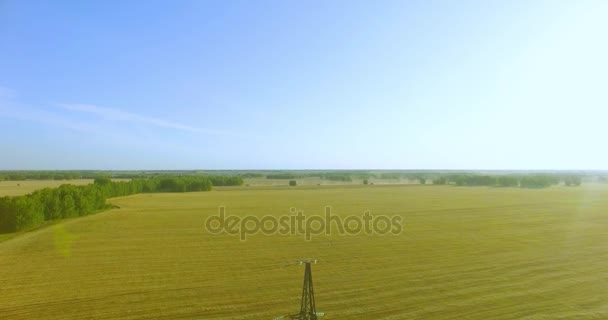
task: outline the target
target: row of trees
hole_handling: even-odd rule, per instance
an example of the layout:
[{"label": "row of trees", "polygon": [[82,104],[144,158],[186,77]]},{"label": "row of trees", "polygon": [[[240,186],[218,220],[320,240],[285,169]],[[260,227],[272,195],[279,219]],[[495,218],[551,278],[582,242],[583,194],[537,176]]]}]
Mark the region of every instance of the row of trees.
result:
[{"label": "row of trees", "polygon": [[294,179],[301,178],[304,176],[288,173],[279,173],[275,174],[267,174],[266,177],[268,179]]},{"label": "row of trees", "polygon": [[[5,180],[17,181],[32,180],[67,180],[78,179],[83,178],[83,175],[77,172],[52,172],[5,172],[0,175],[0,181]],[[84,176],[84,178],[93,178],[88,176]]]},{"label": "row of trees", "polygon": [[0,232],[5,233],[23,230],[35,227],[40,225],[45,221],[61,219],[86,215],[102,209],[106,208],[106,193],[118,186],[107,186],[103,188],[97,185],[78,186],[68,185],[64,185],[53,189],[48,188],[36,191],[29,195],[14,197],[6,197],[0,198]]},{"label": "row of trees", "polygon": [[[368,179],[376,176],[366,171],[361,171],[337,170],[334,171],[291,171],[282,172],[266,173],[265,176],[268,179],[283,179],[288,180],[304,178],[311,177],[318,177],[322,179],[334,181],[351,181],[354,179]],[[245,177],[259,177],[255,174],[240,174],[240,176]]]},{"label": "row of trees", "polygon": [[206,176],[211,182],[213,186],[238,186],[243,185],[243,180],[241,176]]},{"label": "row of trees", "polygon": [[580,186],[582,183],[582,178],[579,176],[568,176],[564,177],[564,184],[567,186]]},{"label": "row of trees", "polygon": [[550,186],[555,185],[560,183],[560,178],[556,176],[546,175],[536,175],[532,176],[525,176],[520,179],[519,183],[521,188],[545,188]]},{"label": "row of trees", "polygon": [[0,233],[14,232],[29,229],[40,225],[47,221],[69,218],[87,215],[108,208],[107,199],[113,197],[123,196],[140,193],[208,191],[215,185],[242,185],[242,179],[235,177],[211,176],[181,176],[179,177],[159,177],[148,179],[136,179],[129,181],[117,182],[105,177],[99,177],[95,179],[93,184],[81,186],[70,185],[66,184],[56,188],[48,188],[36,191],[28,195],[13,197],[0,197]]},{"label": "row of trees", "polygon": [[459,186],[481,186],[504,187],[540,188],[543,188],[558,184],[562,181],[567,185],[580,185],[582,180],[580,176],[572,176],[562,177],[558,175],[553,175],[546,174],[542,175],[526,175],[522,176],[508,175],[491,176],[487,175],[453,175],[439,176],[433,180],[433,184],[443,185],[446,184],[453,184]]},{"label": "row of trees", "polygon": [[[100,176],[105,176],[114,178],[131,179],[146,179],[160,177],[191,176],[205,176],[209,178],[218,177],[222,177],[239,176],[234,174],[226,175],[226,176],[219,173],[215,175],[197,171],[114,171],[71,170],[69,171],[0,171],[0,181],[5,180],[15,181],[34,180],[62,180],[85,179],[93,179]],[[264,175],[251,173],[251,176],[262,176]],[[246,177],[249,175],[245,174],[240,177]]]},{"label": "row of trees", "polygon": [[350,182],[352,181],[352,177],[348,174],[344,174],[336,173],[333,174],[331,173],[327,174],[321,174],[321,176],[320,177],[325,180],[334,181]]},{"label": "row of trees", "polygon": [[[349,182],[355,179],[367,180],[371,178],[388,179],[392,179],[397,180],[402,178],[413,179],[418,179],[425,178],[423,175],[410,173],[389,172],[374,174],[364,171],[349,171],[335,170],[337,171],[317,172],[282,172],[265,174],[267,179],[282,179],[289,180],[310,177],[318,177],[322,179],[334,181],[344,181]],[[249,175],[239,175],[243,177],[249,177]]]}]

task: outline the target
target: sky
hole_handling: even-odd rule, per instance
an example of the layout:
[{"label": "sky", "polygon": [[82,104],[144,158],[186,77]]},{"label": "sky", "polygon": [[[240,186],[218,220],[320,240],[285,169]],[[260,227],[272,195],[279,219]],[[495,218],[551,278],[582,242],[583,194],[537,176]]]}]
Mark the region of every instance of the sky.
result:
[{"label": "sky", "polygon": [[608,1],[354,1],[36,1],[0,0],[0,170],[71,169],[125,170],[176,169],[406,169],[608,170]]}]

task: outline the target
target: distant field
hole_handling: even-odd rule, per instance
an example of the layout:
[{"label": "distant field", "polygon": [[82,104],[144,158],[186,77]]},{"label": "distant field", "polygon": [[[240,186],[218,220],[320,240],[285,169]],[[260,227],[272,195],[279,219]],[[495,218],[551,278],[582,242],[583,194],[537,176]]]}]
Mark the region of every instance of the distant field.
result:
[{"label": "distant field", "polygon": [[[318,310],[326,313],[328,319],[608,319],[608,186],[556,187],[540,190],[437,186],[373,186],[269,188],[225,188],[209,192],[169,194],[143,194],[111,200],[120,208],[24,234],[0,243],[0,319],[268,319],[298,310],[304,268],[284,265],[301,257],[315,257],[321,261],[312,268]],[[367,208],[374,214],[401,215],[405,222],[404,233],[398,236],[358,235],[352,236],[324,235],[307,242],[301,236],[255,235],[242,242],[232,235],[211,235],[204,230],[205,217],[216,214],[219,205],[226,205],[229,215],[286,215],[290,206],[302,209],[308,214],[322,214],[323,206],[332,205],[335,213],[361,215]]]},{"label": "distant field", "polygon": [[[93,179],[78,179],[74,180],[36,180],[14,181],[0,181],[0,197],[5,196],[16,196],[28,194],[40,189],[47,188],[52,188],[57,187],[64,184],[83,185],[93,183]],[[126,181],[130,179],[113,179],[117,181],[123,180]]]},{"label": "distant field", "polygon": [[36,190],[45,188],[50,187],[57,187],[63,184],[84,185],[88,184],[93,182],[93,179],[79,179],[77,180],[36,180],[14,181],[0,181],[0,196],[15,196],[27,194],[31,193]]},{"label": "distant field", "polygon": [[[78,179],[74,180],[36,180],[14,181],[0,181],[0,197],[5,196],[15,196],[28,194],[40,189],[50,187],[50,188],[57,187],[63,184],[84,185],[92,183],[94,179]],[[355,179],[351,182],[346,182],[326,180],[316,177],[304,178],[295,179],[299,185],[313,186],[324,185],[343,185],[362,184],[363,180],[359,179]],[[245,186],[287,186],[290,180],[286,179],[247,178],[243,180]],[[418,184],[418,181],[405,179],[377,179],[371,178],[368,183],[379,184]],[[112,179],[115,181],[127,181],[131,179]]]},{"label": "distant field", "polygon": [[[304,178],[297,178],[292,180],[296,180],[298,185],[316,186],[321,185],[350,185],[352,184],[359,185],[363,184],[363,179],[352,178],[352,181],[335,181],[319,178],[321,177],[306,177]],[[290,179],[268,179],[263,177],[261,178],[244,178],[244,186],[285,186],[289,184]],[[398,179],[388,179],[370,178],[367,183],[374,184],[419,184],[419,180],[404,179],[406,178]]]}]

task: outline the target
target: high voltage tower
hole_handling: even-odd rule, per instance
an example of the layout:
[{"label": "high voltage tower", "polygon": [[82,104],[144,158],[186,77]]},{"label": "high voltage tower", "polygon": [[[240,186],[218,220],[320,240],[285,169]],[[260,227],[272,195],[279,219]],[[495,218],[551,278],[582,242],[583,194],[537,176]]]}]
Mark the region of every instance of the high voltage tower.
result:
[{"label": "high voltage tower", "polygon": [[304,282],[303,284],[301,301],[300,312],[296,314],[274,318],[273,320],[291,319],[304,320],[317,320],[325,315],[324,313],[320,312],[316,312],[316,307],[314,295],[314,290],[312,278],[312,270],[311,265],[312,263],[316,264],[318,260],[302,260],[298,261],[299,265],[305,264]]}]

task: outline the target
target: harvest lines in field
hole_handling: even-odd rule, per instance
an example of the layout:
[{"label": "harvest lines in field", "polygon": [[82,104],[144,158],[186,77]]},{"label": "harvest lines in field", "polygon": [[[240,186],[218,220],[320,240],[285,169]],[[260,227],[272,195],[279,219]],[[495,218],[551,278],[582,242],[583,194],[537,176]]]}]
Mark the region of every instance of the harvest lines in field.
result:
[{"label": "harvest lines in field", "polygon": [[[211,192],[140,194],[109,199],[110,203],[121,208],[73,219],[0,242],[0,312],[2,319],[46,319],[51,320],[106,319],[142,320],[155,319],[237,319],[246,320],[271,319],[283,315],[285,320],[300,312],[304,261],[309,260],[315,272],[315,309],[327,313],[322,319],[454,319],[458,318],[507,320],[529,318],[591,319],[606,319],[605,302],[608,274],[605,267],[607,234],[605,230],[608,208],[607,185],[591,185],[580,188],[557,187],[539,190],[507,188],[458,188],[450,186],[379,186],[372,188],[316,188],[287,190],[221,189]],[[294,205],[306,212],[317,212],[330,203],[342,218],[368,208],[377,215],[401,215],[408,226],[400,235],[391,236],[323,234],[306,241],[301,235],[259,234],[240,241],[227,233],[213,234],[205,231],[205,218],[215,214],[219,206],[228,202],[235,217],[279,215]]]}]

